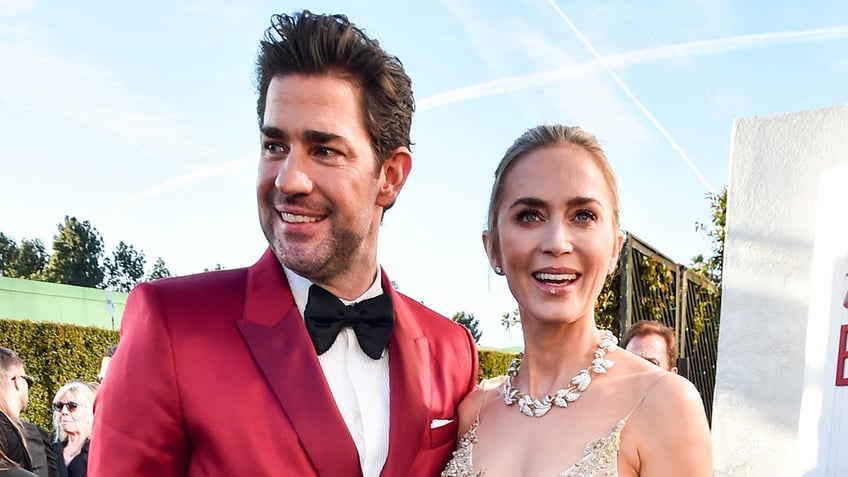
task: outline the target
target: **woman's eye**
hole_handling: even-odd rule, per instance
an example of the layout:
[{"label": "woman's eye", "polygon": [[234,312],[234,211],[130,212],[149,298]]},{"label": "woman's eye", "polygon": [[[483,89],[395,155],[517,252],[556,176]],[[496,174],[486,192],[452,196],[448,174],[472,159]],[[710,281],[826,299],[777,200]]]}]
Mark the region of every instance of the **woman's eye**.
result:
[{"label": "woman's eye", "polygon": [[542,219],[540,212],[534,209],[522,210],[524,211],[519,212],[517,217],[520,222],[530,223],[531,222],[536,222]]},{"label": "woman's eye", "polygon": [[588,210],[579,210],[575,215],[575,219],[580,222],[585,222],[594,221],[598,218],[594,213]]}]

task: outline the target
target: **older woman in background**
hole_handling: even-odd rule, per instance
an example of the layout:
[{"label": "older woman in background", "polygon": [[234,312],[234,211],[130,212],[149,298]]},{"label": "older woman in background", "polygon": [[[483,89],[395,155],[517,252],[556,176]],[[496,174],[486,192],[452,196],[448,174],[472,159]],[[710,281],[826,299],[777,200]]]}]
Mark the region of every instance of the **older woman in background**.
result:
[{"label": "older woman in background", "polygon": [[52,404],[53,411],[54,437],[53,450],[56,456],[57,465],[60,477],[85,477],[87,473],[87,466],[89,442],[93,421],[93,404],[95,396],[95,391],[88,383],[81,381],[71,381],[60,388],[55,397]]}]

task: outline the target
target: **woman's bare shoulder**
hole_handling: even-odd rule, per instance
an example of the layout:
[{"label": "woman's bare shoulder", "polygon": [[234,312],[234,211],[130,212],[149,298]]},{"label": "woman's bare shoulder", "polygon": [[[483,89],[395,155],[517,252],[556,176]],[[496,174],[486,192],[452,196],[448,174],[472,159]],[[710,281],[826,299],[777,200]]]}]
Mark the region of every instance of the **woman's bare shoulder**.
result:
[{"label": "woman's bare shoulder", "polygon": [[460,422],[460,435],[462,435],[472,424],[476,418],[485,398],[492,395],[492,393],[497,393],[504,380],[504,376],[501,376],[482,380],[473,391],[466,395],[461,402],[458,409],[458,415]]}]

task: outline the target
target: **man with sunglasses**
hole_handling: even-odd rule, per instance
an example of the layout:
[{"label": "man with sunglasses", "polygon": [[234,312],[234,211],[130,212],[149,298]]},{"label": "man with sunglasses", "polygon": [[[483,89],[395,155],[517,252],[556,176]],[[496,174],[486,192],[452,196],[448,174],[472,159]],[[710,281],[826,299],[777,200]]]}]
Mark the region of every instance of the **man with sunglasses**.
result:
[{"label": "man with sunglasses", "polygon": [[25,443],[25,429],[20,416],[27,408],[29,388],[34,380],[25,374],[23,361],[13,350],[0,346],[0,432],[6,456],[26,470],[33,471],[33,465],[32,460]]}]

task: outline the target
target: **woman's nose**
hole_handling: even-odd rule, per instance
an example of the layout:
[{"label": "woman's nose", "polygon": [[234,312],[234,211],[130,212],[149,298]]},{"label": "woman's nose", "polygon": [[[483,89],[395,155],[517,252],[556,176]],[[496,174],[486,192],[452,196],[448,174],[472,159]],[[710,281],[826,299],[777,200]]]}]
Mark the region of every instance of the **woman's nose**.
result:
[{"label": "woman's nose", "polygon": [[542,252],[551,254],[557,256],[565,253],[569,253],[573,252],[572,234],[568,227],[567,223],[563,223],[558,221],[551,221],[545,231],[545,237],[542,243]]}]

